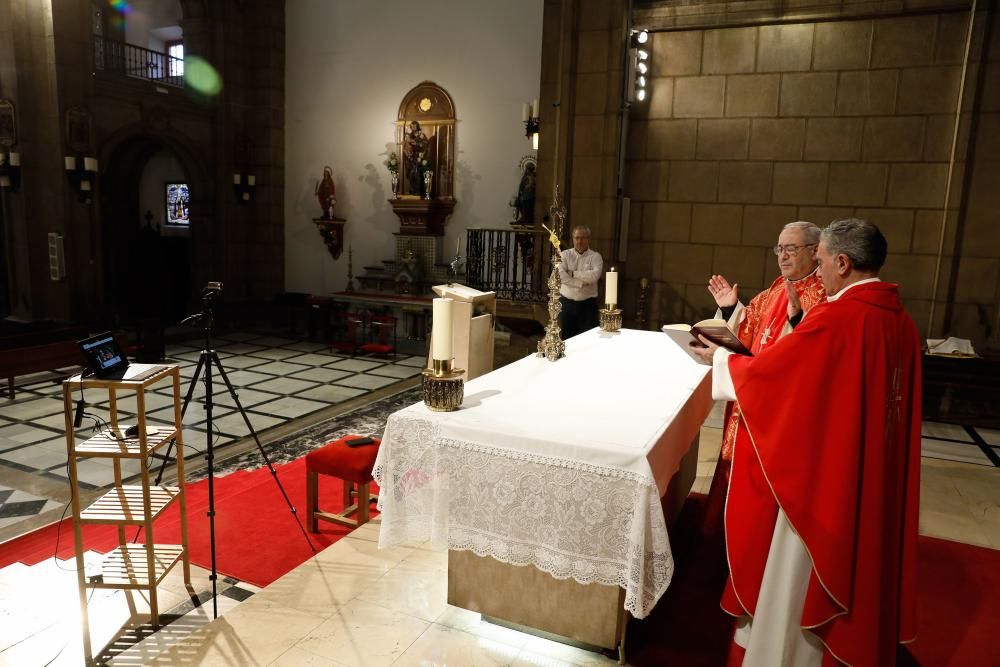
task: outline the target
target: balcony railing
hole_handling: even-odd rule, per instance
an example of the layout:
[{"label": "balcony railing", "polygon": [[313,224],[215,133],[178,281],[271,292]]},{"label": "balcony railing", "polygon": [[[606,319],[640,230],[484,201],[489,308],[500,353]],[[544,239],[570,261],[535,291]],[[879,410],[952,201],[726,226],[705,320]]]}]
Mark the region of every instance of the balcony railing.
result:
[{"label": "balcony railing", "polygon": [[548,277],[550,248],[546,232],[531,230],[469,228],[467,232],[466,280],[471,287],[484,291],[495,291],[497,298],[517,302],[544,302],[547,298],[546,282]]},{"label": "balcony railing", "polygon": [[115,73],[134,78],[143,79],[170,86],[185,87],[183,74],[184,60],[145,48],[94,35],[95,65],[97,70]]}]

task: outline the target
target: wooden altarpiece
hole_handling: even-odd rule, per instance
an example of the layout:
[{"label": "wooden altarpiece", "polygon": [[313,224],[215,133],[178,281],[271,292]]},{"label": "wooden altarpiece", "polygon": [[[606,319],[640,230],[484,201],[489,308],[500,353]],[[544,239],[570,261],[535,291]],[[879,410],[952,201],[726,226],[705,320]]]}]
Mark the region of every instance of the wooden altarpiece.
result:
[{"label": "wooden altarpiece", "polygon": [[401,223],[400,234],[427,234],[437,236],[443,235],[445,222],[454,209],[455,117],[455,108],[451,96],[441,87],[431,81],[424,81],[413,88],[404,97],[398,111],[395,138],[397,153],[400,157],[399,192],[390,202]]}]

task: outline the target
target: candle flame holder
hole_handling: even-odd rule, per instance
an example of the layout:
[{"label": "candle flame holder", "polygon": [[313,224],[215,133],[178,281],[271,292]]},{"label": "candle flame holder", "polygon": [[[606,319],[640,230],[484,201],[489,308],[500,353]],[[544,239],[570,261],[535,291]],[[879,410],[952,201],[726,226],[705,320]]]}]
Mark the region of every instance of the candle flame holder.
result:
[{"label": "candle flame holder", "polygon": [[606,304],[605,308],[599,310],[599,325],[602,331],[609,332],[615,332],[620,331],[622,324],[622,310],[616,307],[617,304]]},{"label": "candle flame holder", "polygon": [[455,369],[453,359],[445,360],[434,359],[432,363],[432,368],[423,370],[422,387],[423,401],[430,410],[440,412],[455,411],[460,407],[464,399],[464,390],[463,369]]}]

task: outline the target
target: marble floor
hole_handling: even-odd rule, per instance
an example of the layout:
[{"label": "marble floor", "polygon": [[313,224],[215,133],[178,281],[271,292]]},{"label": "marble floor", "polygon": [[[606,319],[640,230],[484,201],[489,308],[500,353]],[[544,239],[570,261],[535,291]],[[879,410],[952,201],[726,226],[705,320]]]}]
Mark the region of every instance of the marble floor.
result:
[{"label": "marble floor", "polygon": [[[423,356],[354,357],[333,353],[324,344],[249,332],[237,332],[217,338],[213,345],[255,431],[264,434],[359,399],[418,376],[424,364]],[[66,450],[61,379],[75,368],[62,373],[44,373],[18,378],[16,400],[0,400],[0,542],[35,526],[34,518],[43,515],[55,520],[67,500]],[[219,449],[246,439],[249,433],[235,402],[216,372],[214,385],[213,446]],[[184,440],[188,459],[202,459],[208,434],[203,382],[198,383],[184,417]],[[168,345],[166,362],[180,365],[182,399],[195,373],[203,341],[197,338]],[[82,491],[95,491],[113,483],[113,468],[110,459],[87,459],[77,466]],[[86,440],[108,415],[108,393],[92,389],[82,395],[87,405],[83,426],[76,431],[76,437]],[[146,394],[148,422],[172,424],[172,386],[163,381]],[[136,409],[134,396],[119,400],[119,412],[125,423],[134,423]],[[123,463],[125,476],[139,473],[136,461]]]},{"label": "marble floor", "polygon": [[[479,615],[446,605],[446,555],[418,543],[383,551],[377,549],[378,522],[377,518],[260,591],[239,582],[227,582],[219,599],[221,617],[211,621],[210,605],[195,606],[176,568],[161,588],[161,604],[171,622],[155,633],[141,621],[147,606],[141,595],[98,591],[91,600],[94,647],[108,646],[102,657],[117,665],[514,665],[593,665],[614,663],[608,657],[484,622]],[[925,424],[922,461],[920,533],[1000,550],[1000,471],[982,450],[1000,446],[996,433],[972,432],[949,425]],[[82,656],[73,564],[50,559],[31,568],[18,564],[0,571],[0,665],[80,665]],[[697,477],[693,491],[708,492],[721,440],[721,406],[716,406],[701,432]],[[193,566],[194,593],[204,602],[209,573]],[[0,501],[33,502],[20,492],[0,490]],[[965,448],[942,453],[935,449],[935,440]]]},{"label": "marble floor", "polygon": [[[274,665],[278,666],[469,665],[553,666],[615,664],[609,657],[484,622],[478,614],[447,605],[446,554],[419,543],[386,550],[377,549],[379,524],[376,518],[262,590],[239,593],[220,602],[220,618],[211,622],[207,605],[193,609],[177,572],[170,573],[162,598],[177,605],[177,619],[155,635],[133,624],[105,655],[114,665]],[[26,572],[0,570],[0,665],[45,664],[55,656],[54,665],[80,665],[78,623],[72,574],[58,573],[50,559],[46,570],[25,580]],[[924,534],[1000,550],[1000,472],[996,468],[924,457],[922,467],[920,531]],[[91,601],[98,620],[94,645],[102,646],[129,615],[124,592]],[[707,492],[722,438],[720,429],[706,425],[702,430],[695,491]],[[22,581],[17,590],[31,589],[33,600],[45,599],[63,610],[58,619],[46,621],[40,610],[26,609],[13,596],[12,581]],[[195,588],[203,591],[207,587],[206,572],[195,568]],[[143,612],[143,600],[132,601],[139,613]],[[24,637],[25,626],[36,630]]]}]

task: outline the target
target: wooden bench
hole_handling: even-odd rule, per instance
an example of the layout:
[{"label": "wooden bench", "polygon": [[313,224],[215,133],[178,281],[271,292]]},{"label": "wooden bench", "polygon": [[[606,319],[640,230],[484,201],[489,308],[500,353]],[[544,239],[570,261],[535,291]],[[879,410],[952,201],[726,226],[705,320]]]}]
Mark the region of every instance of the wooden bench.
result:
[{"label": "wooden bench", "polygon": [[[7,398],[11,400],[15,399],[15,377],[73,366],[79,366],[83,360],[77,341],[90,335],[86,329],[65,327],[52,330],[12,335],[0,338],[0,378],[7,378]],[[125,333],[118,332],[115,337],[122,349],[126,349],[127,338]]]}]

